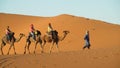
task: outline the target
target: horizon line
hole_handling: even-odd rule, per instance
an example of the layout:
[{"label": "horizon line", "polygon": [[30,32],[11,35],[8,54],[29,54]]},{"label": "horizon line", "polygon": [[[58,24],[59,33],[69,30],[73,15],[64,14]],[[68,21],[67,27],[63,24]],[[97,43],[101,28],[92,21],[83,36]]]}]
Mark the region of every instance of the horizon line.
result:
[{"label": "horizon line", "polygon": [[53,15],[49,16],[45,16],[41,15],[42,16],[38,15],[26,14],[14,13],[4,12],[0,12],[0,14],[9,14],[18,15],[25,16],[38,17],[54,17],[62,15],[68,15],[78,17],[89,19],[94,20],[101,21],[107,23],[118,25],[120,25],[119,23],[115,23],[109,22],[103,20],[92,18],[81,16],[70,14],[65,13],[61,14]]}]

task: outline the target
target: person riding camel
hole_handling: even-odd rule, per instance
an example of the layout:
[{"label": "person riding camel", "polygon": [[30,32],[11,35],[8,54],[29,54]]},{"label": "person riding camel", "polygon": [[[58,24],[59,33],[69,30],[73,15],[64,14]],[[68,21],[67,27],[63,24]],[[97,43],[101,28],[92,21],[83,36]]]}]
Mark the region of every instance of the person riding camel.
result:
[{"label": "person riding camel", "polygon": [[6,31],[7,40],[10,41],[11,41],[11,38],[12,34],[11,36],[12,31],[10,30],[9,26],[7,26]]},{"label": "person riding camel", "polygon": [[51,27],[51,23],[49,23],[48,26],[48,32],[47,30],[48,35],[51,35],[51,33],[53,30],[52,25]]},{"label": "person riding camel", "polygon": [[36,40],[35,33],[35,29],[33,24],[31,24],[30,27],[30,35],[34,38],[32,39]]},{"label": "person riding camel", "polygon": [[52,37],[52,33],[53,29],[51,23],[48,23],[47,31],[46,34],[48,37],[48,38],[52,39],[53,35]]},{"label": "person riding camel", "polygon": [[58,36],[58,33],[55,29],[54,31],[50,22],[48,25],[48,29],[47,34],[49,37],[53,39],[55,36]]}]

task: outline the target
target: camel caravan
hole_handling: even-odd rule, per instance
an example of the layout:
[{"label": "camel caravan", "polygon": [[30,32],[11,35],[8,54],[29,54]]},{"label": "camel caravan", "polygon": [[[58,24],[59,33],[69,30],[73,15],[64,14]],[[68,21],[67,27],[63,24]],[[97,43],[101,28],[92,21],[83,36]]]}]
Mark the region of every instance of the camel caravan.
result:
[{"label": "camel caravan", "polygon": [[[41,32],[40,31],[35,29],[33,24],[30,25],[30,30],[29,34],[26,38],[26,43],[24,49],[24,53],[25,55],[27,51],[30,55],[30,49],[29,48],[31,44],[31,43],[35,43],[34,54],[36,52],[36,48],[39,43],[42,50],[41,49],[41,53],[44,53],[44,47],[46,43],[47,42],[52,43],[51,48],[50,46],[50,51],[49,51],[51,54],[52,50],[52,49],[55,43],[58,50],[59,52],[59,49],[58,42],[64,40],[67,35],[67,34],[70,32],[66,30],[64,31],[63,32],[63,37],[59,37],[58,34],[58,32],[52,28],[51,23],[49,23],[48,27],[48,31],[46,33],[42,38],[41,36]],[[25,37],[25,34],[21,33],[20,33],[18,38],[14,37],[14,35],[15,33],[10,30],[9,26],[7,26],[6,30],[6,34],[5,35],[1,40],[1,45],[0,50],[1,48],[1,54],[4,55],[3,51],[3,47],[7,44],[11,45],[10,46],[9,49],[7,53],[8,56],[9,54],[9,53],[12,47],[13,47],[14,51],[14,54],[16,54],[15,47],[14,43],[15,45],[15,43],[20,41],[21,39],[21,38]]]}]

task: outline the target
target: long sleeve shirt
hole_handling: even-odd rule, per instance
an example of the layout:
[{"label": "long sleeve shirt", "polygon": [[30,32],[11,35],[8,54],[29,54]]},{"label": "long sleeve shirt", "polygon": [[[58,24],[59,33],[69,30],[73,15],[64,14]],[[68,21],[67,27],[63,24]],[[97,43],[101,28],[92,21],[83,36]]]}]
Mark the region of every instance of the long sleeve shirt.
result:
[{"label": "long sleeve shirt", "polygon": [[9,34],[11,32],[10,29],[6,29],[6,34]]}]

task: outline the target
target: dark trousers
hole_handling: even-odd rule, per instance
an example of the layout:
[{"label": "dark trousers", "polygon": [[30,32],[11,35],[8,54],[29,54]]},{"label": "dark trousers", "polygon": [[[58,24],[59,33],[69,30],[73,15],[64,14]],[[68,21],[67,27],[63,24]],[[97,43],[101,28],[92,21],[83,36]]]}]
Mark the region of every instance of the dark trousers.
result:
[{"label": "dark trousers", "polygon": [[33,39],[36,40],[35,34],[36,33],[32,32],[30,33]]}]

